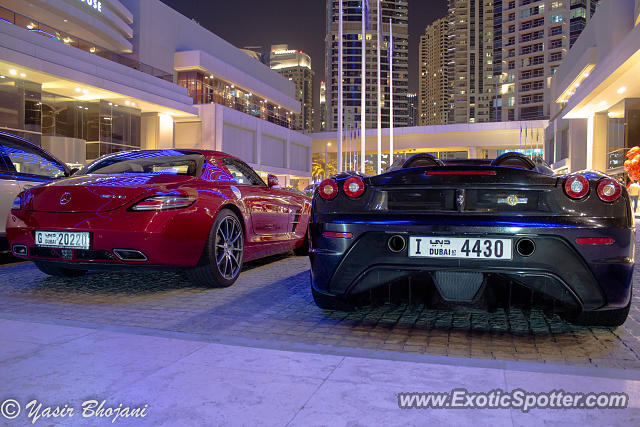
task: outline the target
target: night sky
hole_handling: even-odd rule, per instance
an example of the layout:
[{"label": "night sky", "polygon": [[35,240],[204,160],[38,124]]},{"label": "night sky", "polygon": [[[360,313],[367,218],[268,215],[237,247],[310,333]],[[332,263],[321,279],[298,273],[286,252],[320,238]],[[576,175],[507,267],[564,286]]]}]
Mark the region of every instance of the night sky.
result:
[{"label": "night sky", "polygon": [[[319,82],[324,79],[324,49],[326,0],[277,0],[273,1],[255,0],[204,1],[200,0],[161,0],[166,4],[184,15],[197,21],[204,27],[238,47],[262,45],[269,47],[273,44],[289,44],[290,48],[304,51],[311,56],[313,69],[315,73],[314,104],[318,103]],[[409,29],[410,33],[409,58],[410,71],[409,88],[410,92],[417,92],[418,82],[419,38],[427,25],[446,14],[447,10],[447,0],[409,0]]]}]

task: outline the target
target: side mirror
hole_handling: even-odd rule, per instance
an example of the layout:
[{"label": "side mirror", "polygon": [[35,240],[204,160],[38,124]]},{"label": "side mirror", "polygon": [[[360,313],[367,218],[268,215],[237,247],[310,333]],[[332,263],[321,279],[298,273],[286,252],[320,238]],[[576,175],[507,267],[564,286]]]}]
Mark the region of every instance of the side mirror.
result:
[{"label": "side mirror", "polygon": [[279,181],[277,177],[275,175],[269,174],[268,177],[268,187],[270,188],[279,187]]},{"label": "side mirror", "polygon": [[78,168],[72,168],[69,173],[69,176],[72,176],[81,169]]}]

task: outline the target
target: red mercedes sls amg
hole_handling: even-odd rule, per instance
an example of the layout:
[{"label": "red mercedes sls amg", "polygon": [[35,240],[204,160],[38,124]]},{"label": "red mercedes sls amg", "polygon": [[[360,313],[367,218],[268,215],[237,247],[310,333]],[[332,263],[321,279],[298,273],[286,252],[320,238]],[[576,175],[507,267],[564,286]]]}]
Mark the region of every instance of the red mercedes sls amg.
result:
[{"label": "red mercedes sls amg", "polygon": [[14,202],[7,223],[7,234],[13,255],[33,261],[40,270],[49,275],[68,277],[78,276],[89,270],[121,269],[147,267],[157,269],[183,269],[192,281],[198,284],[219,287],[232,286],[241,271],[243,262],[292,250],[302,254],[308,250],[307,232],[311,202],[307,197],[277,188],[278,179],[270,174],[267,185],[252,168],[239,159],[220,152],[197,150],[144,150],[118,153],[98,159],[69,178],[32,188],[20,194]]}]

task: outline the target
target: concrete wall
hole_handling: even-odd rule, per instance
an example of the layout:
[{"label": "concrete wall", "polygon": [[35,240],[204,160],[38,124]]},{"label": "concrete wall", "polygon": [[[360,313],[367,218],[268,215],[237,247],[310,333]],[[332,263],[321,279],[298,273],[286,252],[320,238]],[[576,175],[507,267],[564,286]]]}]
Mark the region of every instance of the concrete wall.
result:
[{"label": "concrete wall", "polygon": [[310,136],[271,123],[218,104],[198,105],[200,121],[176,121],[174,129],[175,148],[197,148],[221,151],[237,156],[245,161],[258,171],[276,174],[281,177],[288,175],[307,177],[311,175],[312,140]]},{"label": "concrete wall", "polygon": [[65,163],[78,164],[86,164],[86,145],[85,140],[71,138],[52,136],[42,136],[42,148],[43,148]]},{"label": "concrete wall", "polygon": [[172,117],[165,114],[151,113],[143,113],[141,121],[141,148],[146,149],[166,149],[174,147],[174,125]]}]

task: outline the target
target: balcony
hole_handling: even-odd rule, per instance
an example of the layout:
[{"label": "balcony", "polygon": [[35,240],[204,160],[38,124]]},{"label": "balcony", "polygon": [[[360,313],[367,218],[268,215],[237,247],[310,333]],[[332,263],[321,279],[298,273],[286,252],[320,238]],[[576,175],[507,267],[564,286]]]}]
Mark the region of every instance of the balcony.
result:
[{"label": "balcony", "polygon": [[38,21],[12,11],[0,6],[0,20],[17,26],[31,32],[67,45],[101,57],[111,61],[159,78],[166,81],[173,82],[173,74],[153,67],[126,56],[111,51],[100,47],[90,42],[78,38],[65,32],[49,26]]}]

